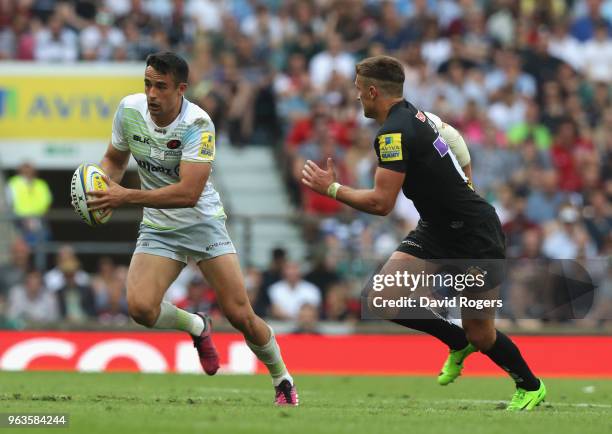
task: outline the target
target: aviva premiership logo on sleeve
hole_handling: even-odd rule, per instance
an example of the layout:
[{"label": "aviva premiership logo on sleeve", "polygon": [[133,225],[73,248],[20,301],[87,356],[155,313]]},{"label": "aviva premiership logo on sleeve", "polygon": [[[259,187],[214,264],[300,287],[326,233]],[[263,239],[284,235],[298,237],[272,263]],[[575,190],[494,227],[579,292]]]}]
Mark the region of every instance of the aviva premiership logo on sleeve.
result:
[{"label": "aviva premiership logo on sleeve", "polygon": [[378,140],[380,152],[380,158],[381,162],[385,162],[400,161],[403,159],[402,150],[402,146],[401,133],[393,133],[391,134],[385,134],[378,136]]},{"label": "aviva premiership logo on sleeve", "polygon": [[215,138],[214,133],[208,132],[203,132],[202,137],[201,144],[198,156],[208,161],[213,161],[215,156]]}]

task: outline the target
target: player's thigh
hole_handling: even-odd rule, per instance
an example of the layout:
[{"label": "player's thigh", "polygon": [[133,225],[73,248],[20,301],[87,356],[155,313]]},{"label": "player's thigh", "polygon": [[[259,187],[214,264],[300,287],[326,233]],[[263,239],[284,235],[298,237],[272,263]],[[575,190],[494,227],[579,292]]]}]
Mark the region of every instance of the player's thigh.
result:
[{"label": "player's thigh", "polygon": [[128,273],[127,282],[127,296],[128,304],[132,306],[156,306],[160,304],[166,291],[172,283],[177,277],[184,265],[182,262],[165,257],[143,253],[136,253],[132,257]]},{"label": "player's thigh", "polygon": [[231,253],[200,261],[198,265],[207,281],[211,285],[215,291],[218,303],[224,313],[229,316],[252,311],[248,298],[237,254]]}]

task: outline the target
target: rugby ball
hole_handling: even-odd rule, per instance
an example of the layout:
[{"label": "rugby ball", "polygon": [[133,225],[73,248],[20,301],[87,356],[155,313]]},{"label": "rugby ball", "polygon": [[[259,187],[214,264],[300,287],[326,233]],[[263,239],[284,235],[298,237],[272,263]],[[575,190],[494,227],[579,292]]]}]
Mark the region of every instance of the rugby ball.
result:
[{"label": "rugby ball", "polygon": [[87,193],[93,191],[102,191],[107,189],[107,184],[103,177],[105,173],[100,167],[94,164],[81,164],[75,171],[72,177],[71,184],[71,202],[74,209],[84,222],[91,226],[100,225],[106,223],[110,220],[112,214],[112,210],[101,210],[89,211],[87,203]]}]

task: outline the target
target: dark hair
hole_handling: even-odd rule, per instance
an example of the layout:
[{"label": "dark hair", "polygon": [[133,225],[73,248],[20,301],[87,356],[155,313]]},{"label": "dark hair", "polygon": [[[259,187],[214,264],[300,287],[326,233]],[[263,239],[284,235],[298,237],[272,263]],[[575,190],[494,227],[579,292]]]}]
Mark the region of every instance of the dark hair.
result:
[{"label": "dark hair", "polygon": [[285,249],[281,247],[277,247],[272,250],[272,258],[274,261],[285,260],[287,255],[287,253]]},{"label": "dark hair", "polygon": [[376,56],[364,59],[355,66],[356,74],[375,82],[375,83],[382,91],[390,96],[402,96],[403,92],[403,85],[405,78],[404,69],[401,63],[395,58],[388,56]]},{"label": "dark hair", "polygon": [[188,82],[189,71],[189,67],[187,63],[183,58],[172,52],[166,51],[158,52],[148,55],[146,59],[146,66],[150,66],[158,72],[162,74],[170,73],[174,77],[175,84],[184,83]]}]

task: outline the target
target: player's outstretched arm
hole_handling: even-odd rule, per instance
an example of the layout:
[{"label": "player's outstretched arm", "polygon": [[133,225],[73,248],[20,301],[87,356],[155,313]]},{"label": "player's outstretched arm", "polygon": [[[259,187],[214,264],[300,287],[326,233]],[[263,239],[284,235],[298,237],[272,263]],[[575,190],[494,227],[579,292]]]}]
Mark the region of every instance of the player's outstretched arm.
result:
[{"label": "player's outstretched arm", "polygon": [[317,192],[334,198],[358,210],[375,215],[386,215],[390,213],[394,206],[406,174],[378,167],[375,174],[374,189],[355,189],[337,183],[332,159],[330,157],[327,161],[327,170],[320,169],[313,161],[307,161],[302,172],[302,182],[307,186]]},{"label": "player's outstretched arm", "polygon": [[117,183],[121,182],[128,164],[130,156],[130,152],[117,149],[116,147],[109,143],[109,144],[104,156],[101,161],[100,166],[110,179]]},{"label": "player's outstretched arm", "polygon": [[110,179],[106,179],[109,185],[107,190],[87,193],[96,198],[88,201],[89,210],[116,208],[125,204],[129,204],[152,208],[182,208],[193,207],[197,204],[211,172],[212,164],[204,162],[193,162],[181,161],[180,168],[180,178],[179,182],[157,189],[152,190],[126,189]]}]

